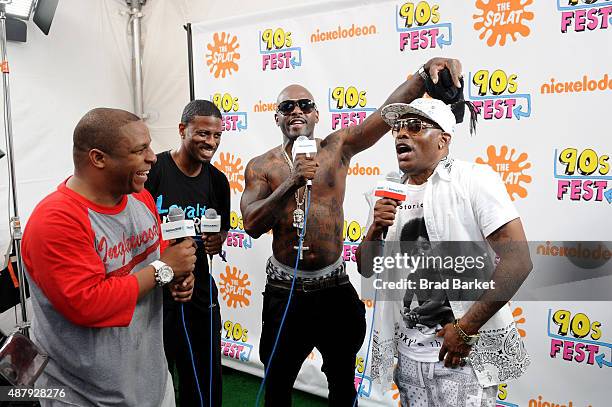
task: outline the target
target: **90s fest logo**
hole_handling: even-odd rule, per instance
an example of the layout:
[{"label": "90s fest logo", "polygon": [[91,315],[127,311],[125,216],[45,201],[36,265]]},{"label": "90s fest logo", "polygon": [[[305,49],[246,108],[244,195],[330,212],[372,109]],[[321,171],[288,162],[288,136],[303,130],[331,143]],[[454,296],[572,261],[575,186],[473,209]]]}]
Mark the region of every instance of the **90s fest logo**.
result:
[{"label": "90s fest logo", "polygon": [[243,362],[249,362],[253,348],[253,345],[248,343],[248,329],[240,323],[229,320],[222,322],[224,334],[222,334],[221,343],[221,355],[227,358],[234,359]]},{"label": "90s fest logo", "polygon": [[223,131],[236,131],[240,132],[248,128],[248,121],[247,112],[238,110],[240,110],[239,98],[232,95],[226,92],[225,93],[217,92],[210,97],[210,101],[214,103],[217,108],[221,111],[222,117]]},{"label": "90s fest logo", "polygon": [[355,254],[358,247],[362,239],[366,232],[366,228],[359,223],[358,221],[354,220],[344,220],[343,227],[343,237],[344,241],[342,255],[344,262],[356,262]]},{"label": "90s fest logo", "polygon": [[534,13],[527,10],[527,7],[533,3],[533,0],[490,0],[486,2],[483,0],[477,0],[475,6],[482,14],[474,14],[474,29],[480,32],[479,39],[483,40],[488,36],[486,43],[489,47],[493,47],[499,42],[499,46],[505,46],[507,37],[511,37],[516,43],[518,34],[526,38],[530,33],[530,29],[527,23],[534,19]]},{"label": "90s fest logo", "polygon": [[609,187],[612,180],[612,176],[610,173],[609,155],[596,152],[594,149],[588,148],[581,150],[574,147],[567,147],[560,151],[555,148],[554,155],[554,177],[557,183],[557,199],[561,200],[603,202],[604,198],[608,203],[612,203],[612,187]]},{"label": "90s fest logo", "polygon": [[606,30],[612,23],[612,5],[609,0],[557,0],[557,11],[561,13],[560,26],[561,33],[591,31]]},{"label": "90s fest logo", "polygon": [[261,67],[263,71],[272,71],[288,69],[294,69],[302,65],[302,54],[301,47],[294,46],[294,40],[292,37],[292,32],[280,27],[275,28],[267,28],[259,32],[259,52],[261,56]]},{"label": "90s fest logo", "polygon": [[441,15],[440,5],[423,1],[417,2],[407,2],[396,6],[395,17],[396,30],[399,34],[399,49],[401,52],[440,48],[453,44],[452,29],[452,23],[448,22],[442,22]]},{"label": "90s fest logo", "polygon": [[585,313],[562,309],[553,310],[549,308],[548,317],[548,336],[550,340],[550,357],[566,363],[576,364],[602,369],[612,367],[612,343],[603,339],[604,333],[601,322]]},{"label": "90s fest logo", "polygon": [[531,116],[531,95],[528,93],[517,93],[519,84],[518,75],[515,73],[508,73],[501,69],[490,70],[484,69],[480,69],[474,73],[470,72],[469,75],[468,90],[469,98],[482,118],[486,120],[496,120],[517,119],[526,118]]},{"label": "90s fest logo", "polygon": [[328,95],[328,106],[331,117],[331,129],[335,130],[361,124],[369,113],[375,111],[376,107],[367,107],[367,90],[359,90],[354,86],[337,86],[333,88],[329,88]]}]

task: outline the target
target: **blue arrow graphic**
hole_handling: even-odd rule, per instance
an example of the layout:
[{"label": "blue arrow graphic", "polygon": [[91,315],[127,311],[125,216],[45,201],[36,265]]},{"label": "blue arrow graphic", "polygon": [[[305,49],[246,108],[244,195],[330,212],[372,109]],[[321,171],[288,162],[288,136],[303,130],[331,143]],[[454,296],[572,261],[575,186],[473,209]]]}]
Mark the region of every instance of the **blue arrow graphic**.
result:
[{"label": "blue arrow graphic", "polygon": [[610,189],[604,192],[604,196],[608,202],[608,203],[612,204],[612,189]]},{"label": "blue arrow graphic", "polygon": [[612,363],[605,360],[605,354],[603,353],[599,353],[595,358],[596,362],[601,369],[604,365],[608,367],[612,367]]},{"label": "blue arrow graphic", "polygon": [[448,45],[452,44],[452,27],[450,23],[445,23],[447,24],[441,24],[439,25],[440,27],[447,26],[449,30],[449,40],[445,40],[445,35],[443,34],[440,35],[437,40],[438,46],[442,49],[444,45]]},{"label": "blue arrow graphic", "polygon": [[235,114],[239,116],[243,117],[243,121],[242,119],[238,121],[237,126],[237,127],[239,131],[247,129],[248,124],[247,120],[247,116],[246,112],[236,112]]},{"label": "blue arrow graphic", "polygon": [[525,97],[527,100],[527,111],[523,113],[522,106],[523,105],[517,105],[513,110],[515,117],[519,120],[523,117],[530,117],[531,109],[531,99],[529,94],[523,94],[519,95],[512,95],[515,97]]}]

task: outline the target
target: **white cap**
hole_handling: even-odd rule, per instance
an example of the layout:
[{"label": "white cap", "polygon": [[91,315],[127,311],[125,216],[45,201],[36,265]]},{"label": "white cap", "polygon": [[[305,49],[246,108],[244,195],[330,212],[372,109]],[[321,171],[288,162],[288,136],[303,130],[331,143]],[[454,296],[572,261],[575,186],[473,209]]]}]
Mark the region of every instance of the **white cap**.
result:
[{"label": "white cap", "polygon": [[393,127],[394,122],[405,115],[410,114],[425,118],[435,123],[440,126],[444,132],[454,135],[454,128],[456,124],[456,119],[449,106],[437,99],[427,98],[414,99],[410,104],[402,103],[394,103],[384,106],[381,112],[382,117],[385,122]]}]

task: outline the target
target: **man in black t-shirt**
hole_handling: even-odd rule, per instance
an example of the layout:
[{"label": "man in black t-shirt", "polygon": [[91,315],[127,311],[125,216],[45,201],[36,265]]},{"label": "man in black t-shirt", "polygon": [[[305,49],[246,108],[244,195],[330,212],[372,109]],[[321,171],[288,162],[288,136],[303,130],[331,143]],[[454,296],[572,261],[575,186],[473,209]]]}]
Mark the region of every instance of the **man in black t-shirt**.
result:
[{"label": "man in black t-shirt", "polygon": [[[145,185],[155,200],[162,222],[167,220],[168,211],[175,205],[184,209],[186,219],[193,219],[196,227],[197,258],[195,271],[196,281],[191,302],[181,306],[172,300],[169,289],[164,291],[164,347],[170,371],[175,367],[178,373],[180,406],[191,406],[200,405],[200,395],[195,381],[190,352],[186,339],[182,319],[183,311],[198,377],[200,392],[205,405],[221,406],[220,315],[217,286],[209,271],[207,255],[219,254],[230,226],[230,189],[227,177],[210,163],[219,145],[223,128],[221,112],[211,102],[204,100],[194,100],[185,106],[178,129],[181,137],[181,143],[177,149],[157,154],[157,163],[152,167]],[[200,220],[207,208],[214,208],[221,217],[221,233],[201,235],[200,230]],[[211,356],[211,336],[212,340],[212,404],[209,400],[209,386],[211,375],[209,367]]]}]

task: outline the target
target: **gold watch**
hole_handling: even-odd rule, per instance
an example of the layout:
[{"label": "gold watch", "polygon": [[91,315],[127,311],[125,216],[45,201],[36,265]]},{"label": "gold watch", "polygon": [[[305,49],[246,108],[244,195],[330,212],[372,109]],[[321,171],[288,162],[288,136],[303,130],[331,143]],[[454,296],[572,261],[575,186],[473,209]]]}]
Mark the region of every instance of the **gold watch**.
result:
[{"label": "gold watch", "polygon": [[466,334],[463,330],[459,325],[459,323],[460,319],[455,319],[453,323],[453,326],[459,336],[467,345],[472,346],[478,342],[480,336],[479,334],[471,335]]}]

